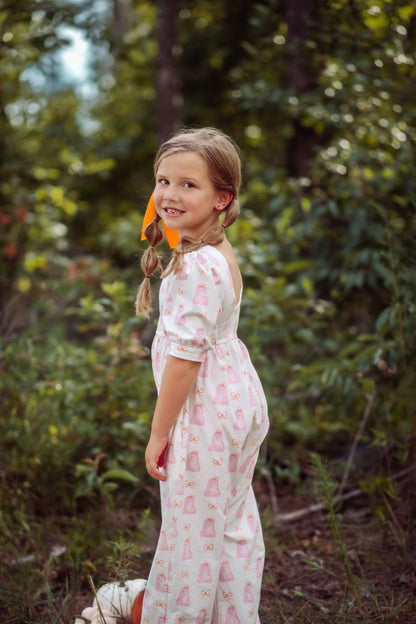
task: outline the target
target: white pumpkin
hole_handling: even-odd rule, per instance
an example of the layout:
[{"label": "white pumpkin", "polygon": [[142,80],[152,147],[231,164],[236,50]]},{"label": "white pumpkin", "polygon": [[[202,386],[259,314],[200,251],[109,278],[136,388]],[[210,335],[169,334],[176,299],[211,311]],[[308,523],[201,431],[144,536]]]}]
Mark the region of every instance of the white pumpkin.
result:
[{"label": "white pumpkin", "polygon": [[75,620],[74,624],[86,624],[85,619],[92,624],[120,624],[120,619],[109,610],[102,608],[102,614],[104,617],[104,623],[101,617],[99,610],[97,606],[85,608],[82,612],[82,618],[78,617]]},{"label": "white pumpkin", "polygon": [[[108,609],[112,614],[122,618],[129,624],[132,624],[132,615],[131,617],[132,606],[136,596],[146,588],[146,580],[142,579],[134,579],[125,581],[106,584],[97,590],[97,598],[102,609]],[[97,605],[96,599],[94,599],[93,606]]]}]

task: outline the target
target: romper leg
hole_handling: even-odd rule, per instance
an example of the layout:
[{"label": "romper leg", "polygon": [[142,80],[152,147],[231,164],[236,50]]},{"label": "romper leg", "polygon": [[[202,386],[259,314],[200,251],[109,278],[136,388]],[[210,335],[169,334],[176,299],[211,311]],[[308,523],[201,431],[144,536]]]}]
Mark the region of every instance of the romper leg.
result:
[{"label": "romper leg", "polygon": [[221,422],[206,420],[205,426],[196,418],[196,424],[187,418],[180,418],[174,427],[167,455],[167,481],[161,485],[162,526],[144,600],[142,624],[257,624],[264,554],[264,546],[258,510],[251,482],[259,447],[256,441],[241,453],[232,452],[226,439],[227,433]]},{"label": "romper leg", "polygon": [[264,559],[264,545],[258,509],[253,490],[250,482],[244,489],[229,505],[225,530],[224,541],[213,621],[213,624],[255,624],[259,622],[258,615]]},{"label": "romper leg", "polygon": [[178,421],[173,432],[167,456],[167,466],[168,480],[161,485],[162,499],[162,523],[160,535],[148,582],[143,608],[142,624],[211,624],[224,538],[225,517],[224,510],[229,496],[227,473],[221,453],[210,449],[201,430],[198,434]]}]

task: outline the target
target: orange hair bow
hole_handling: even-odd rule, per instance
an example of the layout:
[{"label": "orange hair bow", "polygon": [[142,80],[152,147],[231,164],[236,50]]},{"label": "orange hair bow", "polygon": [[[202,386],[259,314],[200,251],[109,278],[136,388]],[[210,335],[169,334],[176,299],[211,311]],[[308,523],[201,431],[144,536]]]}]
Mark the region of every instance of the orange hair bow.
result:
[{"label": "orange hair bow", "polygon": [[[145,230],[148,224],[152,222],[156,215],[155,204],[154,206],[153,192],[148,203],[144,217],[141,236],[142,241],[146,239]],[[168,228],[162,221],[164,233],[171,249],[177,246],[179,239],[179,235],[178,231]]]}]

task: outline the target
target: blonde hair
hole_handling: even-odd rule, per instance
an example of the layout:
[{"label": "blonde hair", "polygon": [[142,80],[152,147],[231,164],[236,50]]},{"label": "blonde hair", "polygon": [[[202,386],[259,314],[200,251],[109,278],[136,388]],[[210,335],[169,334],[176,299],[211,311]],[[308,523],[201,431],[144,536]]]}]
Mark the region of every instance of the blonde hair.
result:
[{"label": "blonde hair", "polygon": [[[162,274],[162,278],[168,275],[172,272],[176,273],[180,271],[183,265],[183,258],[185,253],[198,250],[205,245],[211,245],[215,246],[221,243],[225,235],[225,229],[234,223],[239,214],[238,195],[241,183],[241,162],[238,148],[232,139],[219,130],[211,128],[181,130],[161,145],[158,150],[154,162],[154,170],[155,176],[162,160],[169,155],[181,152],[192,152],[201,156],[207,165],[210,179],[215,188],[219,192],[229,192],[233,197],[221,213],[223,216],[222,223],[215,224],[204,233],[204,238],[196,240],[189,237],[183,237],[173,252],[171,261]],[[154,248],[164,239],[159,226],[160,218],[157,214],[155,218],[146,228],[145,235],[149,242],[149,247],[144,253],[141,260],[141,267],[145,276],[139,288],[136,301],[136,312],[148,317],[152,308],[150,277],[155,271],[161,268],[160,259]]]}]

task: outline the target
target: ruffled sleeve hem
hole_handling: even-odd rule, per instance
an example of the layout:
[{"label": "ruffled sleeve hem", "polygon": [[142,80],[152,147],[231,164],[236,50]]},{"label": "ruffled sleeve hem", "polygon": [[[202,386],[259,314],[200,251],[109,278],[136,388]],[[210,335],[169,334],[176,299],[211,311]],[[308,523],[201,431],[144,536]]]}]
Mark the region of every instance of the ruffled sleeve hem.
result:
[{"label": "ruffled sleeve hem", "polygon": [[177,274],[168,276],[162,284],[161,313],[163,332],[168,338],[170,343],[168,353],[178,358],[201,362],[206,361],[208,352],[213,349],[216,343],[217,321],[222,309],[221,281],[209,256],[202,251],[196,251],[185,255],[183,269]]}]

